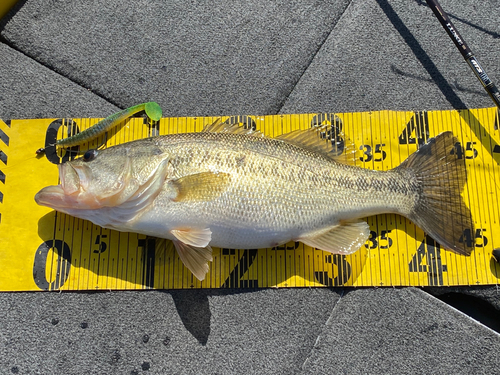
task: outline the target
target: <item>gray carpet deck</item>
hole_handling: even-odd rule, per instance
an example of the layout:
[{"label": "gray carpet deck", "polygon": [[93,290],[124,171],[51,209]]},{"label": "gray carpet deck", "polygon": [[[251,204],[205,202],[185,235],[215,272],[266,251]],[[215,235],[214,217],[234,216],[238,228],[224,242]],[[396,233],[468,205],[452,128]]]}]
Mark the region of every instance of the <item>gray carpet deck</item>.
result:
[{"label": "gray carpet deck", "polygon": [[[352,112],[388,109],[395,110],[423,110],[477,108],[493,106],[491,100],[483,89],[442,27],[424,1],[353,0],[281,109],[282,113],[329,111],[333,108],[339,112]],[[500,14],[496,6],[486,17],[484,12],[478,10],[478,2],[441,1],[443,8],[450,10],[452,20],[491,78],[500,77],[497,51],[500,47],[498,28],[494,21]]]},{"label": "gray carpet deck", "polygon": [[[0,118],[71,117],[103,117],[125,107],[152,99],[161,105],[166,116],[295,113],[315,111],[357,111],[387,109],[411,110],[492,107],[492,103],[423,1],[379,0],[190,2],[145,0],[126,4],[119,0],[62,2],[56,1],[24,0],[0,24]],[[443,374],[498,373],[500,335],[435,297],[453,292],[472,304],[471,315],[487,306],[489,320],[498,320],[499,299],[496,287],[407,289],[403,288],[168,291],[72,293],[0,293],[0,374],[235,374],[240,373],[303,374]],[[494,82],[500,80],[500,29],[497,22],[500,12],[495,1],[441,1]]]}]

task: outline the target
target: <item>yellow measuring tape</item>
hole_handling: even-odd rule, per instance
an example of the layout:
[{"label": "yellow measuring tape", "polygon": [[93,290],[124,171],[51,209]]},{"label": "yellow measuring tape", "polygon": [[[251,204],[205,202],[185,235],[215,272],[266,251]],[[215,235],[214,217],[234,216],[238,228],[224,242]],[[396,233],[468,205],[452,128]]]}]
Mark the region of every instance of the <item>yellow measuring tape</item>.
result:
[{"label": "yellow measuring tape", "polygon": [[0,19],[4,17],[8,12],[15,4],[18,0],[2,0],[2,1],[0,4]]},{"label": "yellow measuring tape", "polygon": [[[58,183],[57,163],[68,160],[73,154],[65,150],[39,158],[33,157],[36,149],[95,124],[99,119],[57,119],[0,121],[0,262],[2,269],[0,291],[55,290],[224,288],[352,286],[434,286],[496,284],[500,277],[500,266],[492,257],[492,251],[500,245],[499,201],[500,185],[500,136],[497,110],[493,108],[456,111],[404,112],[386,111],[359,113],[342,113],[223,117],[222,120],[255,127],[271,137],[316,124],[331,124],[347,135],[355,145],[357,165],[370,169],[386,170],[397,166],[429,138],[450,129],[460,140],[451,151],[467,162],[468,180],[463,195],[472,212],[476,232],[464,231],[460,240],[476,248],[469,258],[442,249],[410,221],[397,215],[379,215],[366,219],[371,228],[371,237],[360,250],[349,256],[334,255],[292,242],[276,248],[243,250],[214,248],[214,258],[205,281],[200,282],[187,270],[174,252],[155,253],[155,239],[131,233],[123,233],[101,228],[90,223],[37,205],[33,196],[43,187]],[[164,118],[153,127],[141,118],[130,119],[108,133],[107,147],[152,135],[198,131],[215,121],[215,117],[192,118]],[[95,147],[102,139],[79,148]]]}]

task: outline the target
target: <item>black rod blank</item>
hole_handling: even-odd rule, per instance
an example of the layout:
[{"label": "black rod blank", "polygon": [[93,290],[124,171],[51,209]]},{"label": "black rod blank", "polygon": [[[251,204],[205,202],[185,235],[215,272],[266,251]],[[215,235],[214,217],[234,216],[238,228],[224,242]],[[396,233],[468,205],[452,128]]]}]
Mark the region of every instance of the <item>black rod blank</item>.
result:
[{"label": "black rod blank", "polygon": [[426,0],[427,4],[432,10],[456,46],[487,92],[498,108],[500,109],[500,92],[481,66],[474,55],[447,15],[436,0]]}]

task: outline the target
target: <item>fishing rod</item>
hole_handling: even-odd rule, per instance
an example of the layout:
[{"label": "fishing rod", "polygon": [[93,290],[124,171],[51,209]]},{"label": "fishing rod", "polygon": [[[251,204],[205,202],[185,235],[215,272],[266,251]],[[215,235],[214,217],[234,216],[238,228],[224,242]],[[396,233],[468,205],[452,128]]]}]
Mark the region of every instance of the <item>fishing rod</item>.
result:
[{"label": "fishing rod", "polygon": [[436,0],[426,0],[427,3],[460,52],[483,86],[497,107],[500,109],[500,92],[481,66],[472,52],[447,15]]}]

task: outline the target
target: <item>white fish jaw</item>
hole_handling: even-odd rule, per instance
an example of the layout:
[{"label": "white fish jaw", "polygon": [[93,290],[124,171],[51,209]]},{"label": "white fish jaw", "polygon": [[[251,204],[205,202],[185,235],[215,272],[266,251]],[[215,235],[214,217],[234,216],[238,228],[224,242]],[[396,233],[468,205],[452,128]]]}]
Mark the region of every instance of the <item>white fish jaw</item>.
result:
[{"label": "white fish jaw", "polygon": [[40,190],[35,196],[35,201],[40,205],[49,207],[62,212],[74,211],[76,209],[97,209],[103,206],[100,200],[96,195],[89,192],[88,190],[90,178],[84,168],[74,168],[68,162],[58,165],[61,184],[46,187]]}]

